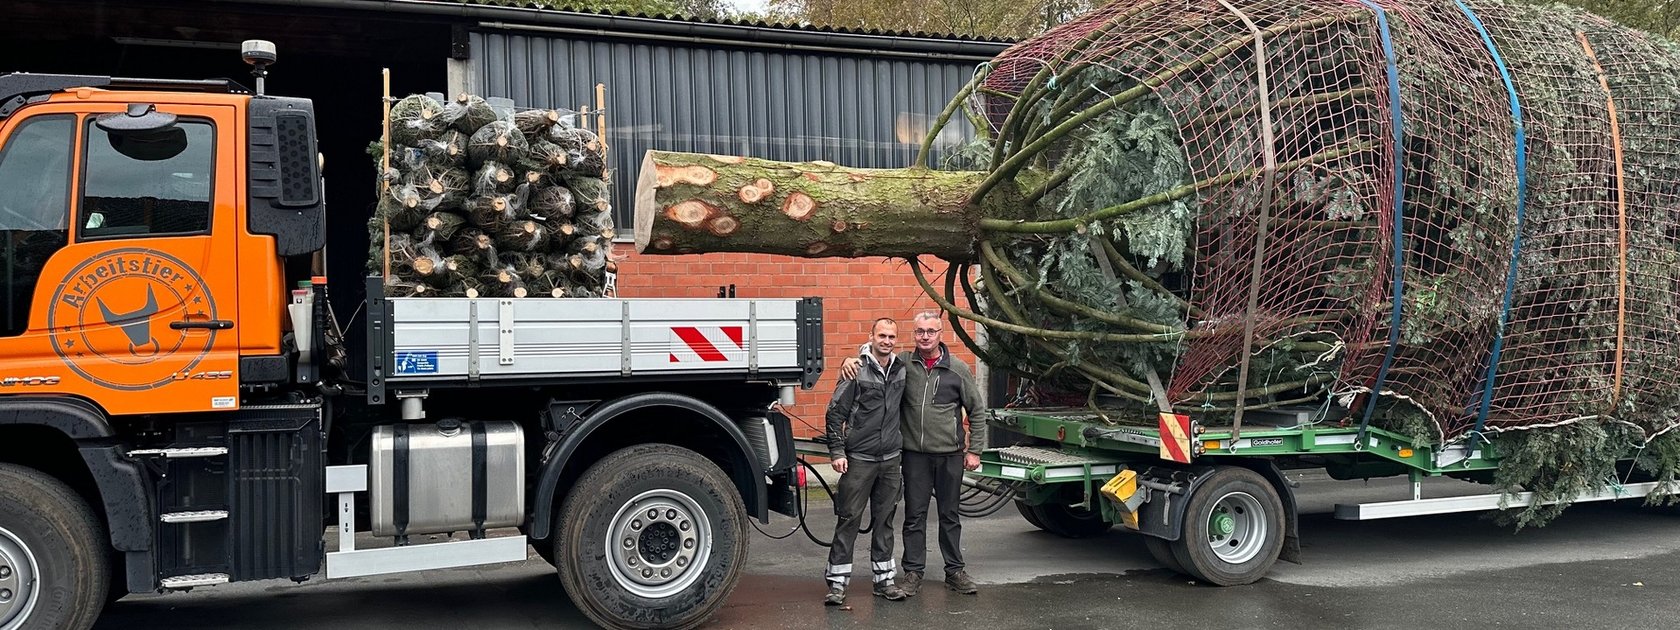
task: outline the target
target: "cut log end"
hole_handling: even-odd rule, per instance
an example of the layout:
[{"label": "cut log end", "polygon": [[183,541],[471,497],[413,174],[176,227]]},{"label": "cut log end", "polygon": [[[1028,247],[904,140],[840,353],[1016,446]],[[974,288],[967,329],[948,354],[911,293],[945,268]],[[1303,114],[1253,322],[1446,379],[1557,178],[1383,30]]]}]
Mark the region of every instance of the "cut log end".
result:
[{"label": "cut log end", "polygon": [[528,294],[528,290],[524,287],[515,287],[512,292],[515,297],[520,298],[525,298]]}]

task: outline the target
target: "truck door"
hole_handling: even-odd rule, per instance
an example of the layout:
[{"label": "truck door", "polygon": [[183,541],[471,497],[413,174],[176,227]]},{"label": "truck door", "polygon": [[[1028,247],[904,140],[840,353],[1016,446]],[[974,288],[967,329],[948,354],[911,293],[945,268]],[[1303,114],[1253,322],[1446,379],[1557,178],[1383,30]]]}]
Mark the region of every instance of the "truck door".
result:
[{"label": "truck door", "polygon": [[[231,106],[158,104],[155,110],[176,116],[173,126],[139,133],[101,127],[101,116],[128,116],[126,103],[84,104],[75,119],[76,153],[69,197],[69,223],[61,225],[68,243],[52,254],[39,269],[26,331],[14,338],[0,339],[0,354],[37,367],[61,366],[60,390],[93,399],[113,415],[237,408],[236,261],[235,210],[237,195],[234,165],[239,132]],[[4,162],[12,158],[9,141]]]}]

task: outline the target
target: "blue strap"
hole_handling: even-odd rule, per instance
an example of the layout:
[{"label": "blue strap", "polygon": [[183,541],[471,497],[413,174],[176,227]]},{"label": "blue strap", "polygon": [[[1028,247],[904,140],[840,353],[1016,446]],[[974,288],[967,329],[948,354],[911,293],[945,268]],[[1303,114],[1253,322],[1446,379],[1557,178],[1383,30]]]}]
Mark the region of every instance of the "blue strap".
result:
[{"label": "blue strap", "polygon": [[1391,322],[1385,355],[1367,401],[1365,412],[1359,426],[1359,443],[1363,443],[1368,425],[1375,412],[1376,404],[1394,360],[1399,342],[1402,319],[1402,306],[1404,271],[1404,123],[1401,100],[1401,92],[1395,55],[1385,10],[1369,0],[1359,0],[1375,12],[1385,58],[1392,120],[1394,182],[1392,267],[1393,271]]},{"label": "blue strap", "polygon": [[[1477,29],[1499,72],[1508,94],[1515,131],[1515,163],[1517,180],[1516,223],[1501,313],[1484,380],[1484,389],[1472,435],[1479,436],[1484,427],[1490,408],[1498,365],[1503,348],[1505,330],[1511,309],[1518,272],[1518,264],[1525,213],[1526,181],[1526,141],[1520,99],[1506,65],[1496,46],[1483,23],[1461,0],[1454,0],[1458,7]],[[1477,440],[1472,440],[1468,448],[1474,450]]]}]

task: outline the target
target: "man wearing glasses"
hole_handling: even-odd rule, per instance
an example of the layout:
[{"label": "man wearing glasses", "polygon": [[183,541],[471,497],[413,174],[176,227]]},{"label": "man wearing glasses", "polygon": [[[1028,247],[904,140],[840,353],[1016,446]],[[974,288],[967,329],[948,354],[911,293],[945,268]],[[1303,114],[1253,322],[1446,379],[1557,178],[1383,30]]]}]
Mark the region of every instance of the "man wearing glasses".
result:
[{"label": "man wearing glasses", "polygon": [[[918,594],[923,577],[927,552],[926,529],[930,500],[938,500],[938,539],[945,566],[945,583],[950,589],[963,594],[977,594],[977,586],[966,572],[960,542],[961,529],[959,508],[963,470],[978,470],[986,436],[986,423],[973,419],[981,409],[977,385],[970,366],[952,355],[941,339],[943,319],[938,312],[921,312],[914,317],[914,351],[901,354],[898,358],[907,363],[902,418],[903,454],[903,482],[905,503],[903,573],[899,583],[906,596]],[[841,376],[855,375],[861,361],[849,358],[842,367]]]}]

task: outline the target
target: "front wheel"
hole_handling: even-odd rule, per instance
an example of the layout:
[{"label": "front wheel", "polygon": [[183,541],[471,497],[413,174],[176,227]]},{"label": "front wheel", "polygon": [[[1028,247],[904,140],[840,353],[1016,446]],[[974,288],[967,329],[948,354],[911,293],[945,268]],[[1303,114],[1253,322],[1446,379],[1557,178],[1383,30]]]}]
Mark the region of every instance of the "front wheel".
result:
[{"label": "front wheel", "polygon": [[36,470],[11,464],[0,464],[0,630],[16,630],[22,628],[89,629],[106,603],[108,547],[98,520],[77,493],[59,481]]},{"label": "front wheel", "polygon": [[747,556],[745,509],[732,481],[714,464],[691,450],[661,443],[629,447],[606,456],[585,472],[564,501],[553,539],[558,576],[574,603],[593,621],[607,628],[693,628],[711,617],[738,581]]},{"label": "front wheel", "polygon": [[1204,483],[1197,488],[1186,506],[1184,528],[1180,539],[1171,543],[1173,555],[1184,573],[1217,585],[1226,586],[1252,583],[1264,576],[1276,561],[1282,549],[1286,518],[1281,500],[1276,491],[1265,478],[1250,470],[1237,467],[1221,467]]}]

